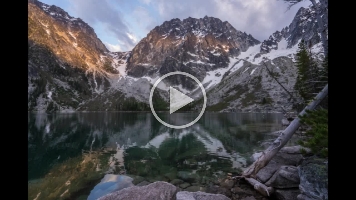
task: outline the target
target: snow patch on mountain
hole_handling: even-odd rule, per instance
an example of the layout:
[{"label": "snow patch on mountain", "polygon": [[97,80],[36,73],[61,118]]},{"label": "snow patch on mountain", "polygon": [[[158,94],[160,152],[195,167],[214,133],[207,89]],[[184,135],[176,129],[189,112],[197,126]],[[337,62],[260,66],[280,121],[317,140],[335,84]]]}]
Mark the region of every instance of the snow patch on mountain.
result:
[{"label": "snow patch on mountain", "polygon": [[278,57],[282,56],[286,56],[291,58],[294,59],[293,53],[294,54],[297,52],[300,39],[297,44],[290,48],[287,48],[288,43],[287,43],[286,39],[283,38],[279,43],[278,41],[278,48],[277,50],[273,49],[268,53],[264,54],[260,54],[260,50],[259,45],[256,45],[249,48],[246,52],[242,52],[238,57],[238,58],[243,59],[254,64],[259,64],[263,61],[268,60],[266,59],[272,60]]}]

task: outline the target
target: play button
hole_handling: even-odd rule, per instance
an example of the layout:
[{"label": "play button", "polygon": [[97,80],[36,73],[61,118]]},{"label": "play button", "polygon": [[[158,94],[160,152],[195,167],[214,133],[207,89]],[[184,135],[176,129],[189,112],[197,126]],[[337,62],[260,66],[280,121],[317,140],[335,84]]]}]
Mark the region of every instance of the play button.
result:
[{"label": "play button", "polygon": [[[192,125],[198,121],[204,113],[206,106],[207,99],[206,98],[206,94],[203,86],[197,78],[188,73],[184,72],[177,71],[175,72],[171,72],[159,78],[154,84],[150,92],[149,102],[152,113],[157,120],[164,125],[170,128],[180,129],[188,127]],[[198,85],[202,91],[203,97],[204,102],[203,103],[202,109],[197,117],[191,122],[187,124],[178,126],[176,125],[169,124],[165,122],[160,118],[159,118],[154,109],[153,106],[152,100],[154,91],[157,86],[163,79],[173,75],[183,75],[188,77],[194,80]],[[169,88],[170,104],[170,114],[171,114],[190,103],[194,101],[195,100],[174,88],[170,86]]]},{"label": "play button", "polygon": [[191,98],[177,90],[171,87],[169,87],[170,97],[170,114],[174,113],[174,112],[188,104],[194,101],[195,100]]}]

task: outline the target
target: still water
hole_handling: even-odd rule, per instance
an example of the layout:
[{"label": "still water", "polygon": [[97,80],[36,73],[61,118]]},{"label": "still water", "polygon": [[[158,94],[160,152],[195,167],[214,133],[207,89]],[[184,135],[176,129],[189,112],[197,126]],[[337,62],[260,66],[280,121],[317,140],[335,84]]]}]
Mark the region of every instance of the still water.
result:
[{"label": "still water", "polygon": [[[197,123],[185,129],[171,129],[158,122],[151,113],[119,112],[86,112],[88,113],[52,114],[28,113],[28,181],[29,199],[86,199],[92,189],[107,173],[122,174],[135,178],[135,184],[143,180],[150,182],[161,180],[169,182],[190,173],[192,183],[205,184],[217,174],[230,173],[238,173],[252,163],[251,158],[252,154],[264,149],[263,143],[272,140],[276,137],[268,134],[283,128],[281,122],[283,114],[271,113],[205,113]],[[183,124],[187,123],[196,117],[197,113],[177,113],[173,116],[166,113],[159,113],[160,118],[168,123]]]}]

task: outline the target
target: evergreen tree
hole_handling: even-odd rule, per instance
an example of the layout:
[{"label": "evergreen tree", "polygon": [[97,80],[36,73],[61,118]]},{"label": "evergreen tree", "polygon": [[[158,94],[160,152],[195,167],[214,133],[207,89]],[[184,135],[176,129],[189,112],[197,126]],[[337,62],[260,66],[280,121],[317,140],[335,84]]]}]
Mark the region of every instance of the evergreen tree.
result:
[{"label": "evergreen tree", "polygon": [[306,147],[310,148],[314,154],[316,154],[319,156],[324,157],[328,157],[328,110],[326,109],[320,109],[316,110],[312,110],[314,111],[307,110],[307,115],[301,116],[300,115],[301,123],[305,125],[309,128],[306,132],[306,134],[307,138],[299,141],[299,144]]},{"label": "evergreen tree", "polygon": [[308,102],[314,98],[317,93],[321,91],[322,88],[326,85],[327,81],[327,71],[325,67],[320,68],[317,63],[315,59],[313,59],[311,52],[308,52],[306,45],[303,40],[299,44],[299,48],[296,55],[296,65],[298,69],[298,74],[295,86],[295,89],[300,95],[303,98],[304,104],[308,104]]}]

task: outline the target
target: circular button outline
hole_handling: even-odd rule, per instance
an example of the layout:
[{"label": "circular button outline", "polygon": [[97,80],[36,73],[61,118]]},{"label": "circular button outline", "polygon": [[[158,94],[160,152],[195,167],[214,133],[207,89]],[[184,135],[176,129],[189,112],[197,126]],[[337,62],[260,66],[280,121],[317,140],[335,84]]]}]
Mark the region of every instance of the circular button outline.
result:
[{"label": "circular button outline", "polygon": [[[201,117],[204,113],[206,106],[207,99],[205,90],[203,86],[197,78],[190,74],[185,72],[175,71],[177,72],[171,72],[164,75],[159,78],[154,84],[150,92],[149,102],[152,113],[158,121],[169,128],[180,129],[186,128],[196,123]],[[152,100],[153,94],[154,91],[157,86],[163,79],[173,75],[177,75],[178,74],[188,76],[188,77],[193,79],[194,81],[198,83],[199,86],[202,91],[204,99],[204,103],[201,111],[197,118],[191,122],[187,124],[178,126],[169,124],[160,119],[157,115],[153,108]]]}]

